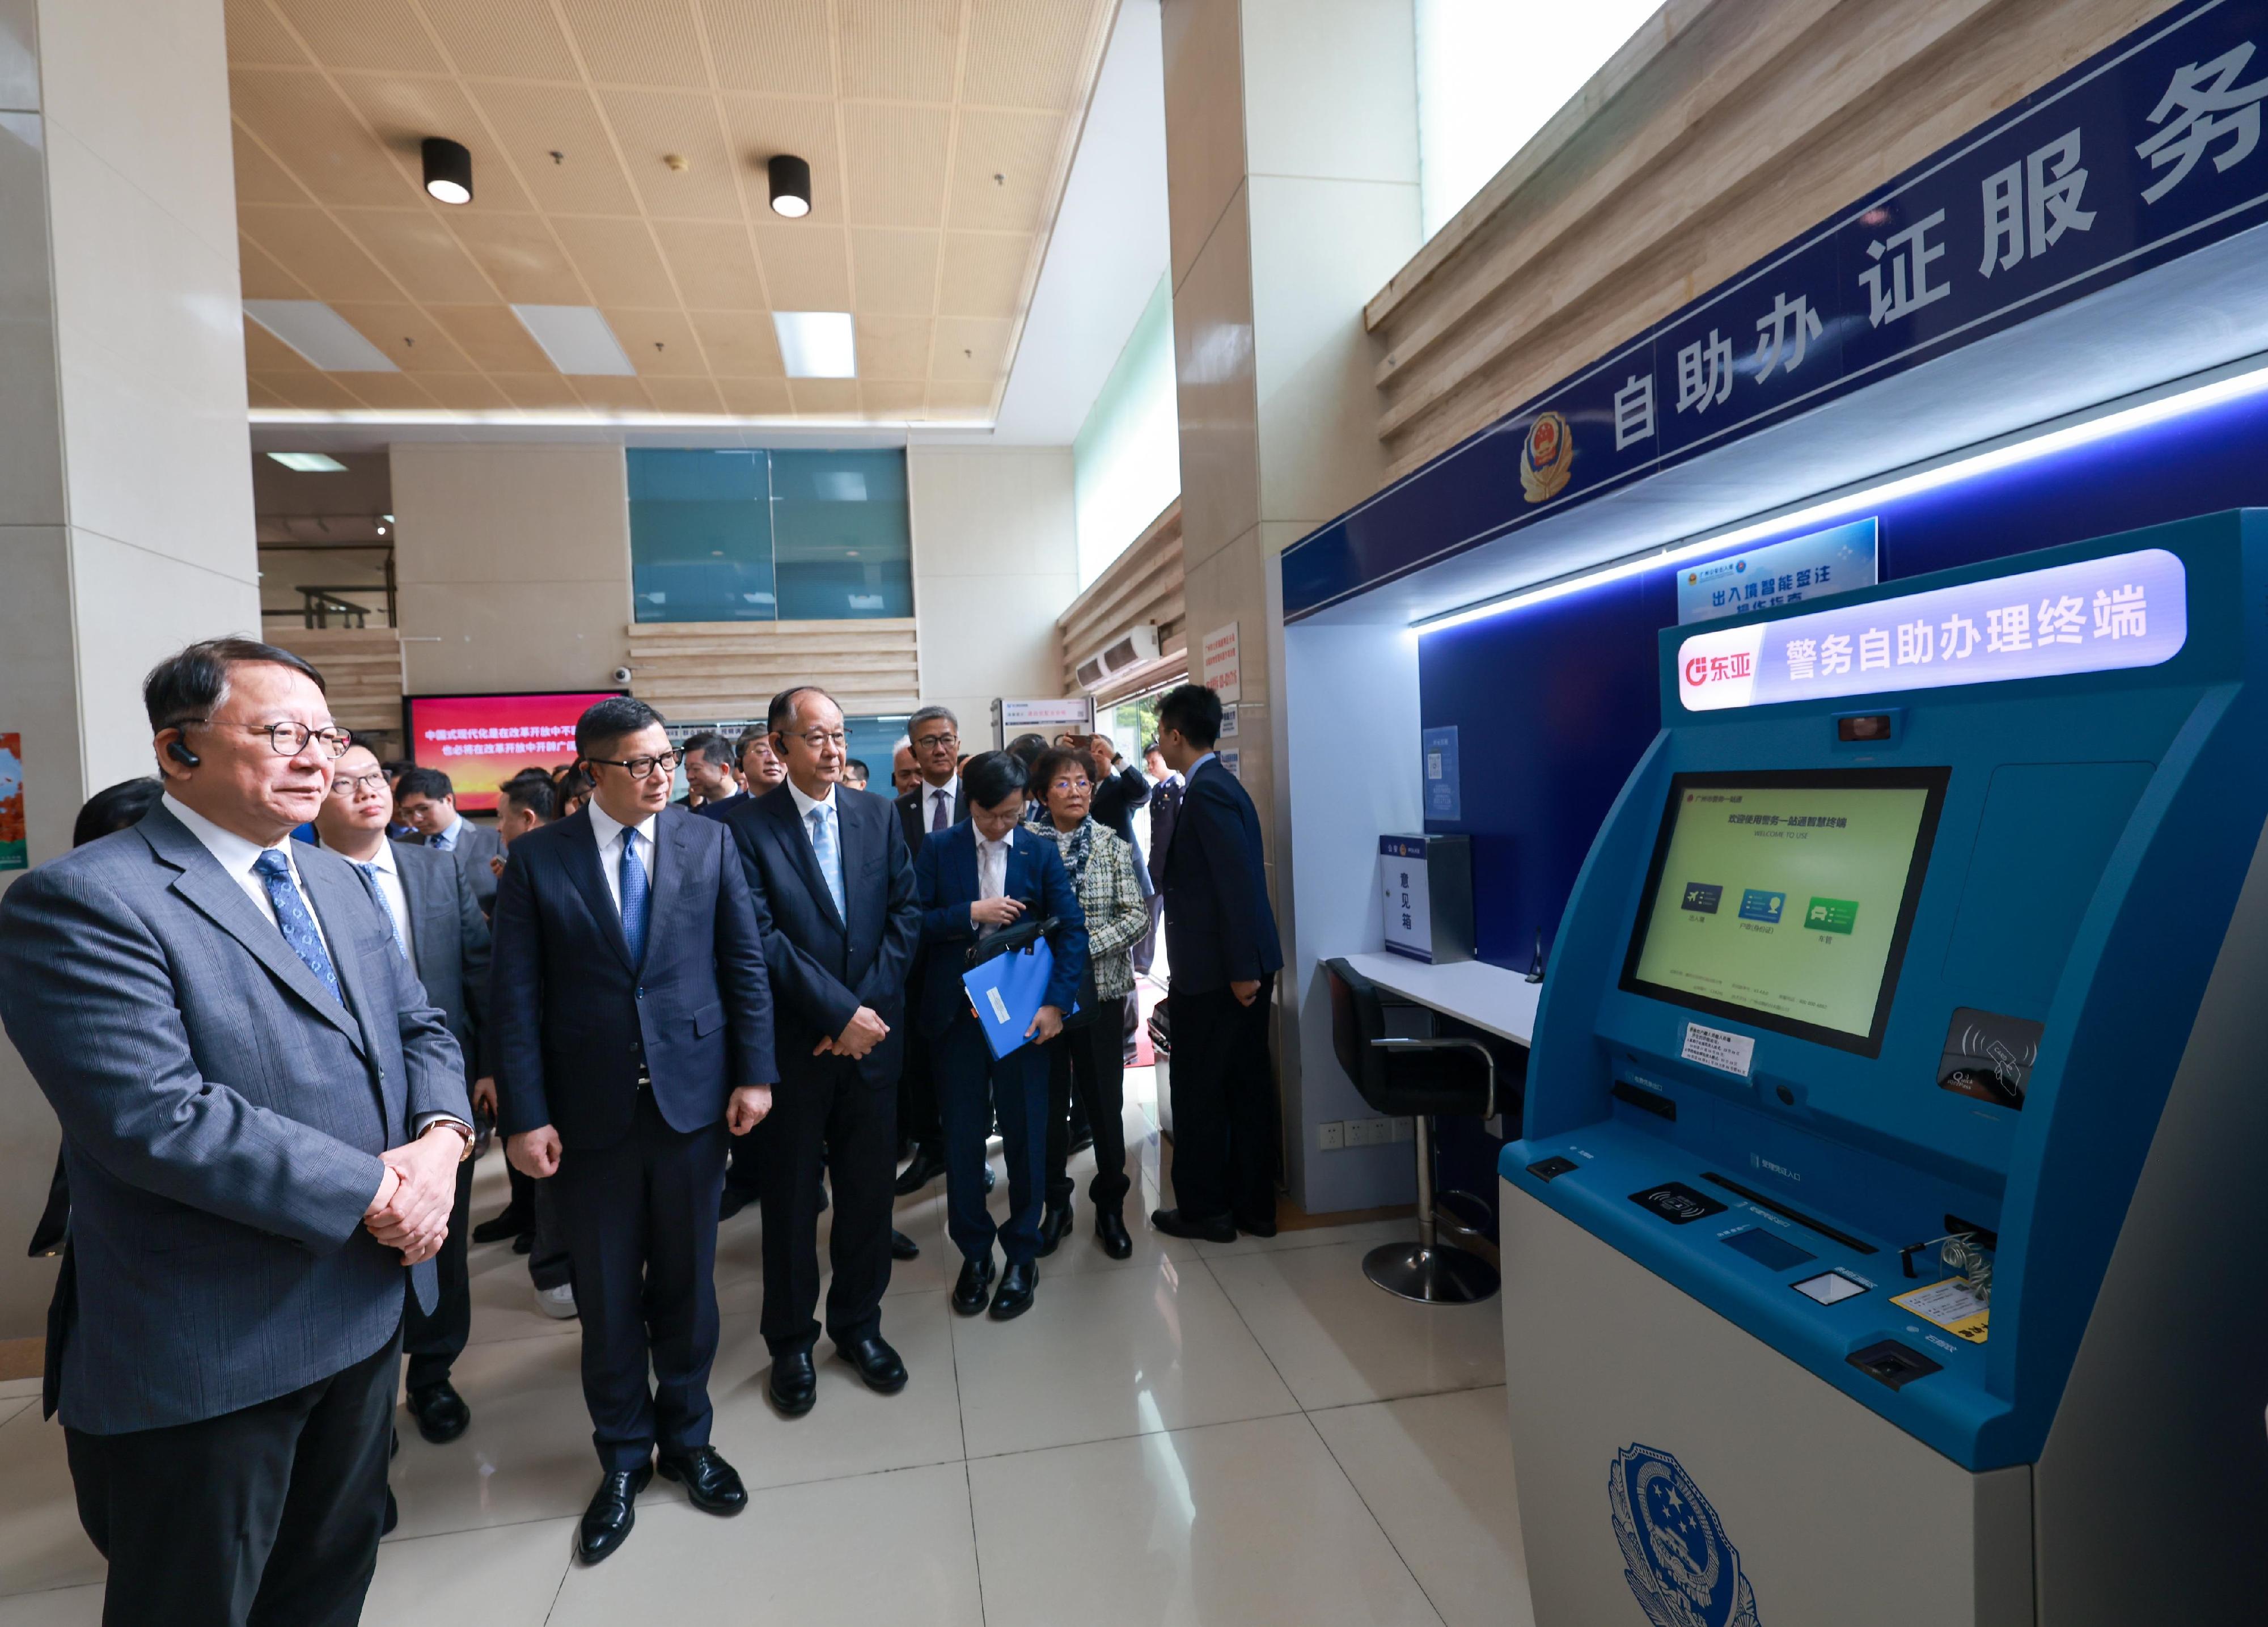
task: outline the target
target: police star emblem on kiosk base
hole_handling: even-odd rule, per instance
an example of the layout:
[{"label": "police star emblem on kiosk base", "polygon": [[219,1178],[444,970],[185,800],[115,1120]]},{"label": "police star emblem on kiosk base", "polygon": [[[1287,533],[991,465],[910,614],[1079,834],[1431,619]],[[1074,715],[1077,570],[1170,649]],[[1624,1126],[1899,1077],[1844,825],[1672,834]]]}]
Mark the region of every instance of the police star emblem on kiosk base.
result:
[{"label": "police star emblem on kiosk base", "polygon": [[1713,1507],[1675,1456],[1635,1442],[1616,1454],[1609,1474],[1609,1497],[1615,1534],[1625,1560],[1625,1578],[1653,1627],[1759,1627],[1754,1594]]}]

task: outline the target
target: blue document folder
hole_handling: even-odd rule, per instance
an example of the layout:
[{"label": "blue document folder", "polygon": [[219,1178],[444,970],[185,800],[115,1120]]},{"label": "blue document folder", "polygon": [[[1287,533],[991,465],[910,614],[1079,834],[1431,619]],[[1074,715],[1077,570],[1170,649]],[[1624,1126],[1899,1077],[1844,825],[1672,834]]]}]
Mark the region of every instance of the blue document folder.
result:
[{"label": "blue document folder", "polygon": [[1054,968],[1050,946],[1042,938],[1027,950],[997,954],[962,973],[963,983],[995,1058],[1003,1057],[1027,1043],[1026,1033],[1042,1003]]}]

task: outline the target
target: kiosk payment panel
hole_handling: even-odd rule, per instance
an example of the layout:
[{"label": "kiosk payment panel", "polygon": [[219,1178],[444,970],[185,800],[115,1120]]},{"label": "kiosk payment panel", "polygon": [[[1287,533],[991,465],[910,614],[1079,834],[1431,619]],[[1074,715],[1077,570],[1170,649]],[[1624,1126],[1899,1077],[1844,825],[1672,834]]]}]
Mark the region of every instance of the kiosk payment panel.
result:
[{"label": "kiosk payment panel", "polygon": [[1576,882],[1539,1009],[1521,1139],[1503,1153],[1505,1318],[1521,1511],[1540,1623],[2133,1622],[2182,1602],[2184,1622],[2268,1620],[2248,1561],[2268,1520],[2268,1275],[2253,1239],[2268,1115],[2268,872],[2252,876],[2268,806],[2268,514],[2247,511],[1997,562],[1660,638],[1662,730],[1616,802]]}]

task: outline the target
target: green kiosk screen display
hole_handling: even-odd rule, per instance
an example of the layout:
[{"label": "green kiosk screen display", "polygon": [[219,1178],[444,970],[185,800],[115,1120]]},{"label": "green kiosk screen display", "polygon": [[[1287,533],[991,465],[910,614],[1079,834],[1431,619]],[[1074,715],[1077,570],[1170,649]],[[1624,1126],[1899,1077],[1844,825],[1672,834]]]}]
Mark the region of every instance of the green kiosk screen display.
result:
[{"label": "green kiosk screen display", "polygon": [[1946,769],[1676,776],[1621,983],[1625,990],[1877,1056],[1944,791]]}]

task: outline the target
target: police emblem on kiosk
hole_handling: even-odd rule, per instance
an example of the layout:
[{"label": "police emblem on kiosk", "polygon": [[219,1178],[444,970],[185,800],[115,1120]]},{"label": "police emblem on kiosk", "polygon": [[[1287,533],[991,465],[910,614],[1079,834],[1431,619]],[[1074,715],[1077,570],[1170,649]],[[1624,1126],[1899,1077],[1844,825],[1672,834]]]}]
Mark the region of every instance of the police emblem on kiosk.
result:
[{"label": "police emblem on kiosk", "polygon": [[1574,453],[1572,431],[1567,419],[1557,411],[1543,413],[1531,426],[1521,453],[1521,477],[1527,503],[1543,503],[1559,493],[1570,480]]},{"label": "police emblem on kiosk", "polygon": [[1614,1529],[1625,1560],[1625,1579],[1653,1627],[1759,1627],[1752,1590],[1713,1507],[1674,1455],[1635,1442],[1617,1454],[1610,1470],[1609,1492]]}]

